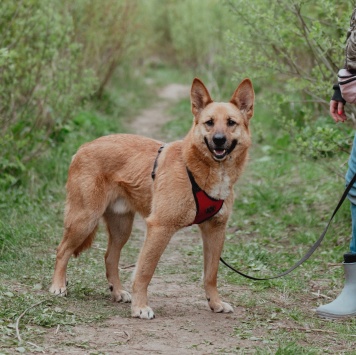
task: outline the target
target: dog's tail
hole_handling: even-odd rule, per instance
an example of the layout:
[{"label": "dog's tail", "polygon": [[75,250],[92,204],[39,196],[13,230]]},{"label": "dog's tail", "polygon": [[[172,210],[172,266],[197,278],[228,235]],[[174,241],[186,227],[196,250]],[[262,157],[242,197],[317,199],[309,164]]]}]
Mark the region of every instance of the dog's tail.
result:
[{"label": "dog's tail", "polygon": [[73,253],[74,257],[78,257],[82,252],[90,248],[95,238],[98,227],[98,225],[96,225],[94,229],[82,243],[82,244],[75,249]]}]

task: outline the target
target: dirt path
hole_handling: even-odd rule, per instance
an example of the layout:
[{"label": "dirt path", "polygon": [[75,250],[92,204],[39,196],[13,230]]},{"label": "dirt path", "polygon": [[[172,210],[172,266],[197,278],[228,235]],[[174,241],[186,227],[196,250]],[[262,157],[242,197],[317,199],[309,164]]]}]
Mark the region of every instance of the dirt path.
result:
[{"label": "dirt path", "polygon": [[[196,228],[192,227],[184,230],[176,234],[163,255],[149,288],[150,303],[156,314],[156,318],[150,321],[129,318],[130,306],[126,304],[120,304],[116,306],[126,309],[126,317],[115,316],[102,323],[81,325],[75,326],[71,333],[71,343],[65,341],[67,335],[59,333],[50,335],[47,339],[49,353],[66,354],[196,354],[236,353],[237,343],[236,339],[233,335],[234,329],[239,324],[245,313],[244,309],[233,303],[236,312],[232,314],[215,314],[211,312],[206,302],[202,283],[202,257],[196,258],[189,255],[192,250],[201,247],[201,241]],[[175,100],[189,95],[189,87],[173,84],[166,87],[159,92],[157,103],[145,110],[132,122],[131,131],[135,133],[163,140],[160,129],[163,124],[171,119],[165,112]],[[131,243],[141,243],[144,235],[144,221],[138,217],[135,222],[134,233]],[[220,279],[220,288],[224,297],[230,301],[227,291]],[[90,348],[81,349],[70,344],[79,344],[88,343]],[[248,350],[251,340],[244,340],[243,348]],[[59,350],[55,344],[62,344]],[[125,286],[130,289],[128,281]]]},{"label": "dirt path", "polygon": [[166,123],[172,119],[166,112],[171,104],[173,102],[185,97],[189,97],[190,87],[188,86],[177,84],[169,84],[158,92],[158,100],[153,106],[142,111],[131,123],[129,129],[132,133],[145,136],[156,139],[165,140],[165,138],[161,132],[161,127]]}]

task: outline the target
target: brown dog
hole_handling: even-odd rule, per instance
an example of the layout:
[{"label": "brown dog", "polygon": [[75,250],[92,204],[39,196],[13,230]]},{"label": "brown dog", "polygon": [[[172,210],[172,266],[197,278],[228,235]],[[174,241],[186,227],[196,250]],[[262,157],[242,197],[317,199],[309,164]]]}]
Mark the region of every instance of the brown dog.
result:
[{"label": "brown dog", "polygon": [[[130,236],[135,213],[141,214],[147,222],[147,234],[137,262],[133,284],[132,316],[151,320],[155,315],[147,303],[147,288],[160,257],[174,233],[195,221],[198,205],[192,190],[194,184],[215,200],[224,200],[222,207],[216,214],[199,225],[202,234],[204,255],[204,285],[209,306],[215,312],[233,312],[232,306],[221,301],[217,289],[217,276],[219,260],[223,246],[226,226],[233,204],[233,186],[242,172],[251,143],[249,121],[253,115],[254,93],[251,81],[247,78],[238,86],[229,103],[213,102],[207,89],[199,79],[194,79],[191,90],[191,101],[194,118],[192,127],[184,140],[173,142],[165,146],[158,156],[157,152],[162,143],[145,137],[122,134],[105,136],[83,145],[73,157],[68,177],[63,239],[58,248],[54,275],[50,293],[66,295],[66,270],[69,259],[72,255],[77,256],[84,250],[90,247],[95,235],[100,218],[104,217],[108,232],[108,248],[105,256],[106,274],[115,301],[130,302],[132,297],[122,286],[119,278],[118,267],[121,250]],[[155,180],[150,176],[155,164]],[[188,170],[195,181],[190,180]]]}]

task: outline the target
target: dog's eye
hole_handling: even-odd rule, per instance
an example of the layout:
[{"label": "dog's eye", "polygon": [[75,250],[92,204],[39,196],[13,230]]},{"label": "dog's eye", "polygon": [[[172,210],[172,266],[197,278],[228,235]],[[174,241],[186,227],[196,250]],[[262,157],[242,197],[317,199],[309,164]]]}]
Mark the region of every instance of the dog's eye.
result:
[{"label": "dog's eye", "polygon": [[236,122],[229,118],[227,121],[227,125],[230,127],[237,125],[237,122]]},{"label": "dog's eye", "polygon": [[205,124],[210,127],[212,127],[214,125],[214,121],[211,119],[207,121],[206,120]]}]

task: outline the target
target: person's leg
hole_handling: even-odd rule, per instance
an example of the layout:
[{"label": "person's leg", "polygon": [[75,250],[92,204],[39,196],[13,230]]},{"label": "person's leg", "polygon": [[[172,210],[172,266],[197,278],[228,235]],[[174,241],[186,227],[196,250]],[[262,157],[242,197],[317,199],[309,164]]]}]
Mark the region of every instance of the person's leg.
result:
[{"label": "person's leg", "polygon": [[[345,176],[345,179],[346,187],[352,179],[355,174],[356,174],[356,133],[354,139],[352,148],[348,162],[348,168],[347,172]],[[348,198],[352,204],[356,205],[356,185],[354,185],[351,189],[348,194]]]},{"label": "person's leg", "polygon": [[[324,318],[344,318],[356,315],[356,188],[354,184],[348,195],[348,199],[350,200],[351,204],[352,234],[350,244],[350,252],[344,255],[344,260],[343,264],[345,273],[345,285],[339,296],[332,302],[318,307],[316,311],[317,315]],[[356,134],[353,145],[348,164],[348,169],[345,178],[347,186],[356,173]]]},{"label": "person's leg", "polygon": [[317,307],[316,314],[320,317],[334,319],[346,318],[352,316],[356,316],[356,206],[351,202],[352,231],[352,235],[350,245],[350,252],[344,255],[344,260],[343,264],[345,275],[345,284],[339,296],[333,302]]},{"label": "person's leg", "polygon": [[[340,294],[335,300],[330,303],[320,306],[316,309],[316,313],[319,317],[331,319],[338,319],[356,316],[356,262],[350,262],[348,263],[344,261],[343,265],[345,274],[345,285]],[[356,254],[344,254],[344,260],[347,260],[347,257],[351,255],[355,258]]]},{"label": "person's leg", "polygon": [[350,253],[355,255],[356,257],[356,204],[351,203],[351,208],[352,226],[352,235],[350,243]]},{"label": "person's leg", "polygon": [[[348,195],[348,199],[350,200],[351,204],[351,210],[352,228],[352,232],[350,244],[350,254],[356,254],[356,186],[354,185],[350,191]],[[354,139],[352,148],[348,163],[348,170],[345,177],[346,185],[348,185],[356,173],[356,133]],[[345,254],[345,262],[348,262],[350,260],[355,260],[352,256],[348,257],[347,258]]]}]

